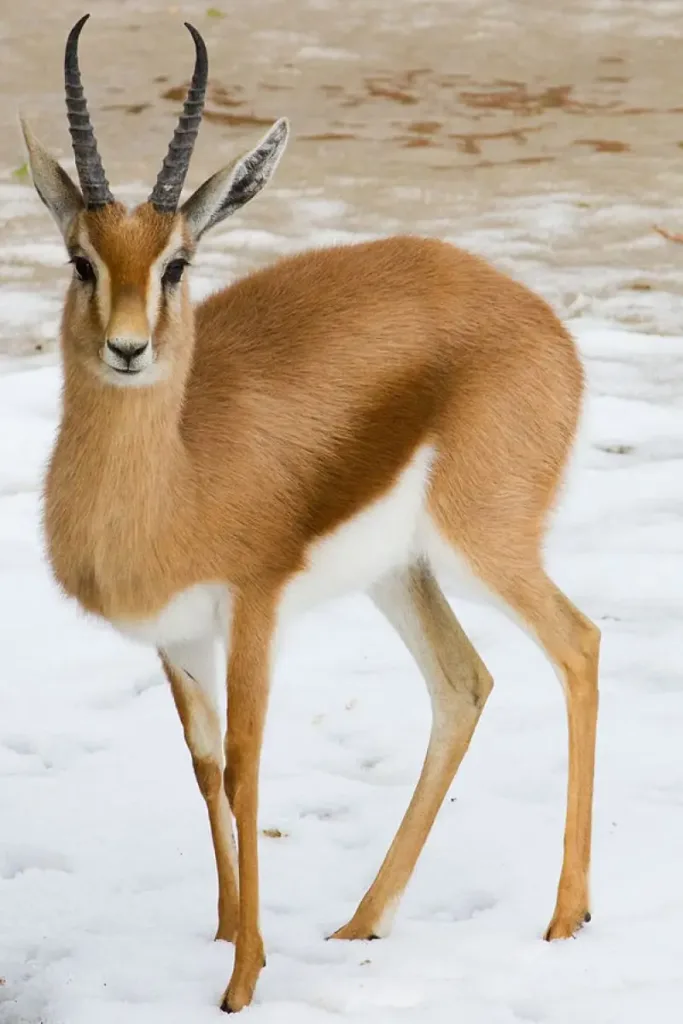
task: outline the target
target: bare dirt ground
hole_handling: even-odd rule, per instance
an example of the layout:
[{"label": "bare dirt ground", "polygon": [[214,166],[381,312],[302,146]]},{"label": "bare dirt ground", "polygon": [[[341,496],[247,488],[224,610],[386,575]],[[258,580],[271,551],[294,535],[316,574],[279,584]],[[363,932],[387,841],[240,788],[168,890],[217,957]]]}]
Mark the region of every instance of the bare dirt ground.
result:
[{"label": "bare dirt ground", "polygon": [[[683,247],[660,237],[653,225],[682,230],[683,141],[682,4],[673,0],[565,0],[561,5],[539,0],[244,0],[170,5],[159,0],[94,0],[82,41],[82,65],[90,106],[110,181],[132,199],[142,199],[153,182],[171,134],[192,65],[192,46],[181,21],[191,19],[207,38],[212,70],[207,112],[188,180],[191,187],[256,139],[278,115],[289,115],[295,135],[272,188],[214,238],[199,269],[211,287],[283,252],[333,240],[403,231],[440,235],[483,253],[542,292],[566,316],[597,316],[648,331],[680,333]],[[1,0],[0,15],[0,308],[0,347],[7,353],[50,349],[66,271],[50,220],[27,188],[16,116],[21,109],[47,144],[70,164],[60,68],[66,32],[84,9],[83,0]],[[19,299],[27,292],[35,300],[31,311]]]}]

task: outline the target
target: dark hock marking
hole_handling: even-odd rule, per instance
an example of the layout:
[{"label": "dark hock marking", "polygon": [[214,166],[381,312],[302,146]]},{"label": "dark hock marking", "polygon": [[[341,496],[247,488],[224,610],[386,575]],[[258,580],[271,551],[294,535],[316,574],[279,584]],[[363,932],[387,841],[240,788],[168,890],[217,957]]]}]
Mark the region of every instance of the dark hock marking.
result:
[{"label": "dark hock marking", "polygon": [[589,923],[592,919],[592,915],[591,915],[590,911],[587,911],[584,916],[584,921],[585,923]]}]

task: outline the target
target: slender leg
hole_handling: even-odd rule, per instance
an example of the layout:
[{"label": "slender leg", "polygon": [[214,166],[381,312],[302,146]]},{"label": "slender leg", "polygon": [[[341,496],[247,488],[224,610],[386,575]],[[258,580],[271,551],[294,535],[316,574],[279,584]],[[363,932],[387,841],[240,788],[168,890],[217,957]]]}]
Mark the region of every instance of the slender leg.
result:
[{"label": "slender leg", "polygon": [[410,804],[377,876],[348,924],[337,931],[332,937],[346,939],[374,938],[387,933],[400,898],[410,878],[438,811],[467,749],[493,683],[492,678],[461,627],[427,565],[420,565],[391,575],[374,587],[369,595],[395,628],[414,657],[425,678],[432,702],[433,720],[427,753],[420,777]]},{"label": "slender leg", "polygon": [[190,753],[198,785],[207,805],[218,877],[218,926],[216,938],[234,942],[237,931],[238,919],[237,859],[232,826],[232,816],[223,784],[223,742],[221,725],[215,698],[215,677],[216,667],[213,639],[208,637],[201,640],[171,647],[159,652],[166,676],[169,680]]},{"label": "slender leg", "polygon": [[239,860],[239,919],[233,972],[220,1008],[227,1012],[236,1012],[251,1002],[260,971],[264,965],[264,950],[259,923],[258,833],[257,826],[259,767],[269,688],[269,662],[274,624],[275,600],[258,593],[251,599],[241,594],[235,602],[228,670],[228,725],[227,729],[225,787],[237,823]]},{"label": "slender leg", "polygon": [[514,610],[522,617],[560,674],[566,699],[568,720],[569,758],[568,789],[563,862],[554,914],[545,935],[548,940],[571,937],[590,918],[589,889],[595,749],[598,706],[598,675],[600,630],[583,615],[542,571],[501,589],[500,593]]}]

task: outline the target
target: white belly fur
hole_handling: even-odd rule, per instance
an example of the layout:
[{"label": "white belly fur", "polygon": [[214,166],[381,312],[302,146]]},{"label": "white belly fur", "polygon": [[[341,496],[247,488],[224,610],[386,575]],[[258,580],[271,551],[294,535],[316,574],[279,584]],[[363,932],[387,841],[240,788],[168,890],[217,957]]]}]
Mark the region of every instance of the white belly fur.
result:
[{"label": "white belly fur", "polygon": [[326,600],[353,591],[365,591],[375,581],[394,568],[413,562],[418,554],[420,526],[424,516],[428,481],[434,454],[433,449],[426,446],[419,450],[388,493],[330,534],[312,544],[306,554],[307,568],[291,580],[283,596],[282,613],[285,618],[297,614]]},{"label": "white belly fur", "polygon": [[[324,601],[352,591],[366,591],[373,583],[393,569],[413,563],[420,554],[426,555],[436,570],[441,569],[446,573],[448,583],[455,583],[459,594],[476,599],[486,596],[461,557],[437,532],[426,511],[426,497],[434,451],[426,445],[416,453],[390,492],[330,534],[312,544],[306,554],[307,567],[290,581],[285,590],[280,609],[280,623]],[[212,635],[227,643],[231,601],[228,585],[198,584],[175,596],[158,616],[144,621],[115,623],[116,628],[125,635],[146,644],[162,648]]]}]

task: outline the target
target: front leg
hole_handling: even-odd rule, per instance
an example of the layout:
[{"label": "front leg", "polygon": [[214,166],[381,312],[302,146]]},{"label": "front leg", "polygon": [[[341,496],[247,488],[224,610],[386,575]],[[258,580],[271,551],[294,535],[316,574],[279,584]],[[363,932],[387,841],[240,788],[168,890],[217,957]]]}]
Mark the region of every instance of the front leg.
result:
[{"label": "front leg", "polygon": [[264,950],[259,923],[258,833],[257,824],[259,767],[269,688],[269,665],[275,617],[276,597],[258,592],[252,595],[241,593],[235,603],[232,624],[228,670],[228,715],[225,784],[229,802],[236,820],[238,837],[239,899],[239,919],[233,972],[221,1005],[225,1012],[236,1012],[251,1002],[258,977],[264,963]]},{"label": "front leg", "polygon": [[213,637],[207,636],[194,641],[171,645],[159,652],[181,721],[198,785],[207,807],[218,877],[218,927],[215,938],[233,942],[237,932],[238,913],[237,858],[233,834],[232,817],[223,784],[223,737],[216,695],[216,681],[217,667]]}]

